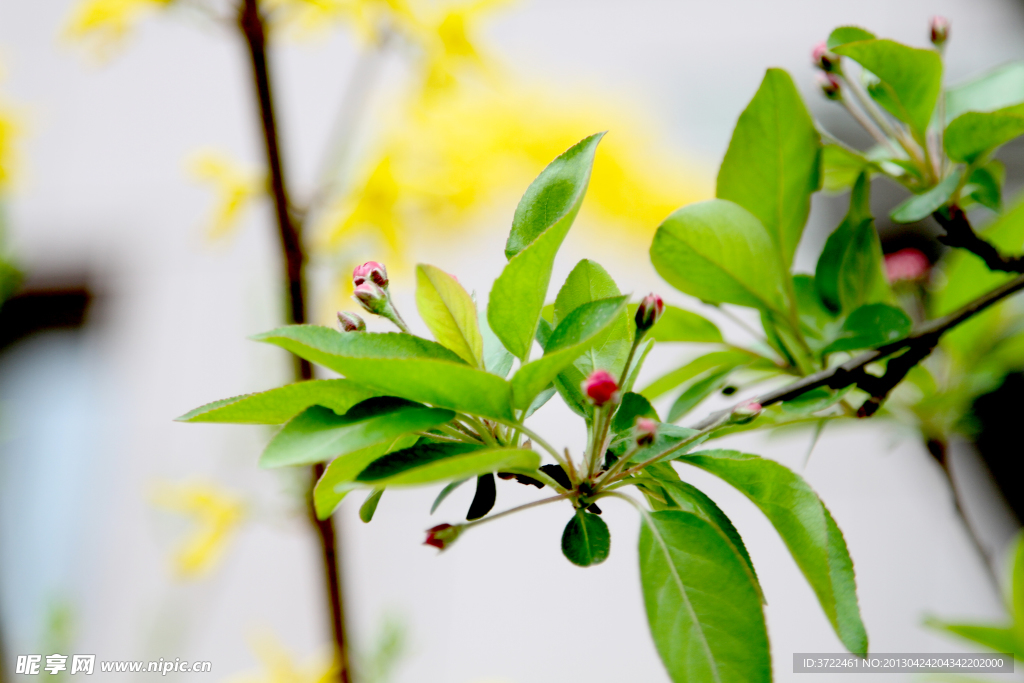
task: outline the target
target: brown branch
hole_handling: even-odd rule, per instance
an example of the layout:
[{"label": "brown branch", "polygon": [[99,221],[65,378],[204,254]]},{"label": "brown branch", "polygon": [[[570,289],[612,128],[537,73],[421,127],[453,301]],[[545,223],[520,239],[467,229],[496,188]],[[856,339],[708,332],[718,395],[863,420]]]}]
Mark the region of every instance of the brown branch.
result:
[{"label": "brown branch", "polygon": [[[865,417],[873,414],[887,395],[905,376],[910,369],[926,357],[935,346],[943,333],[1016,292],[1024,289],[1024,274],[992,290],[953,313],[920,326],[914,333],[905,338],[863,353],[838,366],[818,372],[730,408],[715,412],[696,425],[695,429],[704,429],[724,421],[737,407],[752,400],[764,406],[791,400],[814,389],[826,387],[836,390],[855,384],[872,395],[863,408]],[[880,377],[867,373],[866,368],[871,364],[885,359],[902,351],[906,352],[890,361],[885,374]]]},{"label": "brown branch", "polygon": [[[258,9],[257,0],[243,0],[239,8],[238,25],[248,44],[256,93],[260,112],[270,178],[270,188],[274,201],[287,295],[287,322],[299,324],[306,322],[305,274],[304,269],[306,259],[301,236],[301,227],[293,220],[280,156],[279,134],[277,130],[267,58],[265,20]],[[317,519],[310,492],[309,501],[310,520],[317,532],[321,546],[324,575],[330,608],[330,618],[336,651],[335,655],[339,670],[339,682],[347,683],[351,681],[337,550],[337,533],[332,519],[321,520]],[[301,381],[313,378],[312,368],[309,362],[294,355],[296,378]],[[324,468],[321,463],[312,467],[312,485],[321,477]]]},{"label": "brown branch", "polygon": [[955,205],[946,210],[938,210],[932,214],[935,219],[945,230],[946,234],[939,237],[940,241],[949,246],[966,249],[983,259],[990,270],[1007,272],[1024,273],[1024,257],[1017,256],[1011,257],[1002,255],[996,247],[976,234],[962,209]]}]

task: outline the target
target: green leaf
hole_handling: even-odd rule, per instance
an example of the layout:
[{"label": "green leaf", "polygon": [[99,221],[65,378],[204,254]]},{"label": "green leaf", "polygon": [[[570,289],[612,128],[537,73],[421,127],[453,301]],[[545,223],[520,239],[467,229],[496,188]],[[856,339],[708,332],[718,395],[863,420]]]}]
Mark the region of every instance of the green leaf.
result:
[{"label": "green leaf", "polygon": [[381,497],[384,491],[384,488],[373,489],[360,508],[359,513],[360,520],[368,524],[372,519]]},{"label": "green leaf", "polygon": [[662,376],[639,392],[649,400],[653,400],[666,393],[706,371],[718,368],[734,368],[742,364],[750,363],[754,358],[751,354],[736,350],[712,352],[699,357],[676,369]]},{"label": "green leaf", "polygon": [[713,681],[717,683],[767,683],[771,681],[771,667],[767,633],[759,593],[734,549],[715,526],[699,516],[684,511],[660,511],[643,517],[639,542],[640,572],[646,610],[655,645],[672,681],[678,683]]},{"label": "green leaf", "polygon": [[886,39],[875,39],[846,43],[833,49],[834,53],[852,58],[881,80],[881,87],[887,96],[879,102],[898,119],[909,124],[919,138],[923,137],[930,121],[941,87],[942,59],[935,50],[914,48]]},{"label": "green leaf", "polygon": [[[697,430],[666,423],[659,423],[653,443],[635,451],[630,458],[630,462],[639,463],[647,461],[666,454],[671,449],[679,446],[680,442],[689,440],[697,434]],[[609,447],[613,454],[618,458],[633,450],[635,443],[632,433],[626,432],[619,434]],[[668,454],[665,461],[674,459],[698,446],[704,439],[698,438]]]},{"label": "green leaf", "polygon": [[967,112],[953,120],[946,129],[944,136],[944,148],[951,159],[955,161],[971,163],[1024,133],[1024,103],[991,112]]},{"label": "green leaf", "polygon": [[557,390],[554,385],[550,385],[535,397],[523,416],[523,420],[529,417],[542,407],[553,397]]},{"label": "green leaf", "polygon": [[443,501],[457,488],[468,481],[470,480],[468,478],[452,482],[448,484],[440,491],[432,505],[430,510],[430,514],[433,514]]},{"label": "green leaf", "polygon": [[449,410],[431,408],[404,400],[390,397],[371,398],[357,405],[341,416],[329,409],[318,406],[310,407],[287,423],[268,444],[260,457],[259,465],[264,468],[271,468],[322,462],[378,444],[390,444],[404,434],[426,431],[454,419],[455,413]]},{"label": "green leaf", "polygon": [[314,488],[314,505],[318,519],[328,519],[348,493],[358,487],[353,483],[355,478],[366,466],[388,452],[398,451],[410,447],[421,438],[413,434],[400,437],[392,444],[378,444],[356,452],[337,458],[330,463]]},{"label": "green leaf", "polygon": [[1000,161],[993,159],[983,166],[974,169],[962,191],[976,202],[998,213],[1002,212],[1002,188],[1005,177],[1005,168]]},{"label": "green leaf", "polygon": [[823,387],[809,391],[781,404],[781,412],[798,415],[808,415],[822,411],[834,405],[844,398],[854,387],[850,386],[838,391]]},{"label": "green leaf", "polygon": [[487,315],[491,328],[509,351],[524,360],[530,352],[550,280],[554,258],[578,212],[587,188],[596,147],[604,133],[584,139],[553,161],[528,188],[517,208],[506,248],[506,255],[510,260],[492,287]]},{"label": "green leaf", "polygon": [[886,304],[867,304],[856,309],[845,320],[839,337],[824,349],[823,354],[873,348],[904,338],[911,332],[912,321],[903,310]]},{"label": "green leaf", "polygon": [[345,375],[349,379],[384,393],[449,409],[502,420],[512,420],[511,385],[500,377],[468,366],[456,355],[441,345],[408,334],[392,333],[371,333],[343,334],[329,328],[309,325],[295,325],[281,328],[253,337],[253,339],[276,345],[310,361]]},{"label": "green leaf", "polygon": [[735,368],[726,366],[708,372],[702,377],[693,383],[678,397],[669,410],[668,417],[668,422],[674,422],[685,416],[713,393],[723,388],[729,375]]},{"label": "green leaf", "polygon": [[763,512],[779,533],[816,595],[826,615],[843,644],[852,653],[867,653],[867,636],[858,609],[852,561],[841,533],[820,499],[801,477],[779,463],[753,455],[727,450],[713,450],[682,455],[680,460],[715,474],[743,493]]},{"label": "green leaf", "polygon": [[239,424],[282,424],[312,405],[325,406],[340,414],[347,412],[352,406],[381,393],[345,379],[311,380],[288,385],[263,392],[238,396],[210,403],[193,410],[178,418],[182,422],[234,423]]},{"label": "green leaf", "polygon": [[731,201],[716,199],[686,206],[673,213],[659,226],[650,250],[653,265],[660,275],[679,290],[710,303],[729,303],[777,311],[783,309],[783,272],[777,259],[764,258],[766,254],[774,251],[772,239],[759,220],[747,210]]},{"label": "green leaf", "polygon": [[420,315],[438,342],[451,350],[468,363],[483,369],[484,365],[483,342],[478,323],[476,306],[469,294],[454,277],[434,266],[419,264],[416,272],[417,280],[416,301]]},{"label": "green leaf", "polygon": [[964,84],[946,90],[946,124],[968,111],[985,112],[998,110],[1024,101],[1024,62],[1012,62],[989,71]]},{"label": "green leaf", "polygon": [[828,144],[822,148],[822,165],[823,187],[827,192],[840,192],[850,189],[861,174],[874,168],[874,164],[862,155],[856,152],[837,145]]},{"label": "green leaf", "polygon": [[507,377],[515,358],[503,345],[491,329],[485,316],[478,318],[483,345],[484,361],[486,370],[503,378]]},{"label": "green leaf", "polygon": [[851,198],[850,210],[844,220],[828,238],[816,266],[815,283],[821,301],[832,311],[851,311],[866,303],[887,302],[892,295],[884,271],[884,258],[870,212],[869,197],[870,186],[866,174],[862,174],[855,185]]},{"label": "green leaf", "polygon": [[557,375],[574,361],[611,326],[620,318],[626,307],[626,296],[589,302],[572,311],[554,330],[548,339],[544,356],[522,366],[512,378],[514,408],[523,409],[529,407],[534,398],[550,385]]},{"label": "green leaf", "polygon": [[[579,262],[569,275],[559,291],[554,305],[552,322],[557,326],[575,309],[587,303],[606,298],[619,297],[619,288],[605,270],[597,263],[586,259]],[[606,369],[616,374],[620,372],[632,345],[635,324],[624,308],[609,328],[574,363],[583,375],[588,376],[596,369]]]},{"label": "green leaf", "polygon": [[[646,337],[659,343],[668,342],[724,343],[724,339],[718,327],[709,320],[698,314],[685,309],[669,305],[665,305],[663,314],[656,324],[648,331]],[[628,308],[628,316],[630,320],[634,320],[638,304],[630,304]]]},{"label": "green leaf", "polygon": [[613,418],[611,429],[614,434],[628,432],[633,429],[636,419],[640,417],[650,418],[660,422],[657,412],[646,398],[639,394],[628,392],[622,396],[622,400]]},{"label": "green leaf", "polygon": [[415,444],[415,446],[388,454],[371,463],[355,477],[356,482],[376,486],[410,486],[457,480],[497,471],[507,471],[529,473],[535,471],[541,462],[539,456],[531,450],[511,448],[489,448],[468,444],[427,444]]},{"label": "green leaf", "polygon": [[910,223],[922,220],[946,204],[959,185],[964,169],[957,167],[949,176],[926,192],[909,198],[896,207],[890,214],[893,221],[899,223]]},{"label": "green leaf", "polygon": [[820,136],[792,79],[783,69],[768,69],[757,92],[738,120],[718,175],[716,197],[737,203],[757,217],[771,236],[780,255],[782,269],[789,270],[810,210],[810,196],[820,188],[819,170]]},{"label": "green leaf", "polygon": [[24,275],[16,266],[0,257],[0,305],[15,293],[23,281]]},{"label": "green leaf", "polygon": [[943,630],[980,645],[995,652],[1013,654],[1017,659],[1022,659],[1022,651],[1017,642],[1016,635],[1012,627],[1005,627],[974,624],[947,623],[938,620],[930,619],[925,622],[926,625],[936,629]]},{"label": "green leaf", "polygon": [[564,529],[561,541],[562,550],[565,557],[578,566],[585,567],[603,563],[607,558],[610,551],[610,532],[605,522],[599,515],[577,510]]},{"label": "green leaf", "polygon": [[862,28],[854,26],[843,26],[833,30],[829,36],[826,43],[828,49],[833,50],[838,47],[847,43],[856,42],[874,39],[876,36],[870,32]]},{"label": "green leaf", "polygon": [[1019,532],[1014,541],[1012,548],[1013,563],[1011,576],[1010,601],[1011,612],[1014,622],[1014,630],[1016,635],[1017,649],[1013,650],[1018,656],[1024,653],[1024,536]]}]

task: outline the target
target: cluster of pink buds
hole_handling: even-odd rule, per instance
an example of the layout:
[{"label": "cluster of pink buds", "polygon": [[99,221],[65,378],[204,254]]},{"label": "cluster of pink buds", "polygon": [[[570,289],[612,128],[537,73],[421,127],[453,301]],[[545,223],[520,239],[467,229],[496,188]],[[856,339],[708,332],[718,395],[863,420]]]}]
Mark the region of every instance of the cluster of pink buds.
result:
[{"label": "cluster of pink buds", "polygon": [[842,95],[840,82],[832,73],[817,73],[816,80],[824,96],[831,100],[839,100]]},{"label": "cluster of pink buds", "polygon": [[829,51],[826,42],[822,41],[815,46],[812,51],[812,61],[815,67],[826,73],[826,74],[839,71],[840,60],[839,56]]},{"label": "cluster of pink buds", "polygon": [[658,426],[658,422],[652,419],[640,417],[636,419],[635,428],[635,437],[637,446],[646,446],[652,444],[657,436]]},{"label": "cluster of pink buds", "polygon": [[[369,261],[354,269],[353,276],[353,297],[367,312],[386,318],[394,323],[402,332],[408,332],[408,328],[394,307],[388,289],[389,282],[385,265],[375,261]],[[356,316],[349,320],[342,320],[339,313],[339,319],[344,331],[361,331],[365,329],[365,324]]]},{"label": "cluster of pink buds", "polygon": [[645,297],[639,304],[635,317],[635,321],[638,332],[644,333],[656,324],[664,312],[665,305],[663,299],[657,294],[651,293]]},{"label": "cluster of pink buds", "polygon": [[913,281],[920,280],[927,276],[930,266],[930,262],[926,255],[916,248],[905,248],[887,255],[883,258],[888,281],[892,283],[903,281]]},{"label": "cluster of pink buds", "polygon": [[605,370],[595,370],[582,384],[582,391],[594,406],[601,407],[609,403],[618,403],[619,399],[619,388],[613,376]]},{"label": "cluster of pink buds", "polygon": [[442,551],[455,542],[463,529],[463,525],[453,525],[445,523],[438,525],[427,530],[427,536],[424,545],[435,547]]},{"label": "cluster of pink buds", "polygon": [[382,289],[387,289],[389,282],[386,269],[384,265],[375,261],[369,261],[355,268],[353,275],[353,284],[358,287],[369,281],[375,284]]},{"label": "cluster of pink buds", "polygon": [[931,18],[930,27],[930,42],[937,48],[941,48],[947,41],[949,37],[950,23],[948,19],[942,16],[935,16]]}]

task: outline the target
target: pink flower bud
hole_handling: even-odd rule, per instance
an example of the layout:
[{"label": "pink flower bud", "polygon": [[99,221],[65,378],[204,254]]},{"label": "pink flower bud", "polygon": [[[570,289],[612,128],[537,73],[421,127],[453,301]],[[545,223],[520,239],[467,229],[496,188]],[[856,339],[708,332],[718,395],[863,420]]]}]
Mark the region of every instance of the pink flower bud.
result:
[{"label": "pink flower bud", "polygon": [[463,530],[463,525],[451,525],[446,523],[438,525],[427,530],[427,536],[424,544],[435,547],[443,551],[456,540]]},{"label": "pink flower bud", "polygon": [[658,422],[652,419],[639,417],[636,421],[635,426],[635,435],[637,446],[643,446],[650,445],[654,440],[657,434],[658,428]]},{"label": "pink flower bud", "polygon": [[356,287],[353,294],[353,298],[357,301],[369,312],[376,315],[382,314],[387,309],[389,298],[387,292],[375,283],[370,281],[365,281]]},{"label": "pink flower bud", "polygon": [[913,248],[905,248],[885,256],[884,261],[887,278],[891,284],[900,281],[912,281],[924,278],[928,272],[931,264],[928,259],[920,250]]},{"label": "pink flower bud", "polygon": [[837,100],[841,98],[841,86],[839,80],[829,73],[819,73],[816,79],[823,94],[830,100]]},{"label": "pink flower bud", "polygon": [[584,393],[595,406],[600,407],[610,402],[617,402],[619,388],[615,380],[609,373],[604,370],[595,370],[582,384],[582,389]]},{"label": "pink flower bud", "polygon": [[369,261],[354,269],[353,276],[353,284],[357,287],[363,284],[368,280],[374,283],[381,288],[386,289],[389,282],[386,269],[384,265],[378,262],[373,261]]},{"label": "pink flower bud", "polygon": [[812,63],[823,72],[830,73],[837,70],[839,62],[839,57],[828,50],[826,42],[822,41],[816,45],[812,51]]},{"label": "pink flower bud", "polygon": [[366,325],[364,320],[357,314],[345,311],[347,312],[338,312],[337,316],[341,330],[344,332],[361,332],[366,331]]},{"label": "pink flower bud", "polygon": [[732,422],[739,424],[744,424],[750,422],[760,415],[764,407],[755,400],[751,400],[734,408],[731,415]]},{"label": "pink flower bud", "polygon": [[651,293],[645,297],[640,303],[637,310],[635,318],[636,325],[639,332],[645,332],[651,328],[660,318],[664,311],[664,300],[658,295]]},{"label": "pink flower bud", "polygon": [[942,16],[935,16],[931,18],[930,27],[930,40],[935,47],[942,47],[948,39],[950,30],[950,23],[948,19]]}]

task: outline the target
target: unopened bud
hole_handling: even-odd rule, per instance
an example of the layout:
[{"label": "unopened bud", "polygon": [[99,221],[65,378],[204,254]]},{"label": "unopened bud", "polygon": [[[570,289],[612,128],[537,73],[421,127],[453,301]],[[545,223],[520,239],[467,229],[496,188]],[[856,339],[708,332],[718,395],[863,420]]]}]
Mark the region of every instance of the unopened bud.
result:
[{"label": "unopened bud", "polygon": [[353,274],[353,284],[357,287],[369,281],[384,289],[388,287],[388,280],[386,268],[383,264],[375,261],[369,261],[354,269]]},{"label": "unopened bud", "polygon": [[830,100],[837,100],[841,98],[841,86],[839,80],[829,73],[819,73],[817,76],[817,82],[823,94]]},{"label": "unopened bud", "polygon": [[658,429],[658,422],[652,419],[640,417],[636,419],[635,428],[636,445],[640,446],[647,446],[654,442]]},{"label": "unopened bud", "polygon": [[744,424],[753,420],[761,414],[763,407],[760,403],[755,400],[751,400],[738,406],[732,411],[731,418],[732,422],[738,424]]},{"label": "unopened bud", "polygon": [[387,292],[375,283],[370,281],[365,281],[356,287],[353,293],[353,298],[357,301],[369,312],[376,315],[381,315],[387,308],[389,299]]},{"label": "unopened bud", "polygon": [[655,325],[664,312],[664,300],[658,295],[651,293],[645,297],[640,303],[637,310],[635,318],[636,325],[638,332],[645,332]]},{"label": "unopened bud", "polygon": [[928,273],[930,266],[930,262],[923,252],[914,248],[905,248],[884,256],[884,262],[887,278],[890,283],[901,281],[912,281],[924,278]]},{"label": "unopened bud", "polygon": [[366,326],[365,322],[361,317],[354,313],[344,311],[337,314],[340,328],[344,332],[362,332],[366,331]]},{"label": "unopened bud", "polygon": [[812,61],[815,66],[824,72],[831,73],[838,70],[839,62],[839,57],[835,54],[829,51],[826,44],[823,40],[815,46],[812,52]]},{"label": "unopened bud", "polygon": [[950,23],[948,19],[942,16],[935,16],[931,18],[930,27],[930,41],[936,47],[942,47],[948,39],[950,30]]},{"label": "unopened bud", "polygon": [[600,407],[610,402],[617,402],[618,398],[619,388],[614,378],[605,370],[595,370],[582,384],[582,391],[595,406]]},{"label": "unopened bud", "polygon": [[463,530],[463,525],[451,525],[446,523],[438,525],[427,530],[427,536],[424,544],[435,547],[443,551],[456,540]]}]

